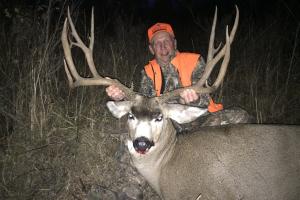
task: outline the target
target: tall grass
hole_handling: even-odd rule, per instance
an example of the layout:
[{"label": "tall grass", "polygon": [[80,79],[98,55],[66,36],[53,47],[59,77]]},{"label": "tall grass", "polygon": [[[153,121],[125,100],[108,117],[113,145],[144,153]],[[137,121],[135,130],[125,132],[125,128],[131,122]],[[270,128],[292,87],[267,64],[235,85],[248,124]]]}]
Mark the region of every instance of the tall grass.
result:
[{"label": "tall grass", "polygon": [[[256,117],[258,123],[293,124],[300,124],[300,119],[297,113],[300,108],[300,104],[298,100],[299,94],[299,66],[300,62],[299,57],[299,34],[300,24],[291,27],[291,24],[281,21],[272,21],[272,17],[266,20],[263,26],[258,26],[254,23],[250,21],[242,21],[239,34],[236,42],[233,46],[233,59],[230,68],[230,72],[225,81],[226,89],[225,93],[238,99],[239,105],[244,107]],[[227,104],[234,104],[237,99],[230,99],[231,103],[227,101]],[[282,32],[282,30],[291,30],[287,31]]]},{"label": "tall grass", "polygon": [[[118,131],[123,128],[123,123],[117,123],[105,109],[106,96],[103,88],[96,87],[69,89],[63,67],[63,56],[60,40],[61,29],[66,8],[62,5],[50,5],[34,10],[24,7],[5,10],[5,15],[1,16],[0,65],[1,89],[0,98],[1,135],[1,177],[0,190],[1,199],[85,199],[89,191],[99,185],[111,188],[117,191],[122,183],[121,173],[117,173],[118,165],[114,157],[120,142]],[[299,26],[290,26],[287,21],[271,22],[267,20],[259,26],[253,21],[243,18],[235,41],[232,47],[231,64],[222,88],[215,97],[224,102],[225,107],[240,106],[247,110],[261,123],[300,124],[299,87]],[[109,21],[103,20],[100,15],[96,15],[101,23],[96,24],[96,42],[94,50],[94,57],[99,73],[119,79],[128,86],[133,84],[137,91],[139,86],[139,72],[150,57],[147,51],[147,43],[145,35],[146,26],[142,23],[116,13],[109,13],[115,17]],[[89,22],[89,9],[81,12],[73,12],[74,19],[81,36],[87,41]],[[83,76],[90,76],[82,53],[75,49],[73,53],[80,72]],[[206,49],[201,45],[208,42],[204,36],[203,41],[193,42],[189,41],[183,45],[197,49]],[[225,35],[220,34],[220,42]],[[147,197],[151,196],[151,191]]]}]

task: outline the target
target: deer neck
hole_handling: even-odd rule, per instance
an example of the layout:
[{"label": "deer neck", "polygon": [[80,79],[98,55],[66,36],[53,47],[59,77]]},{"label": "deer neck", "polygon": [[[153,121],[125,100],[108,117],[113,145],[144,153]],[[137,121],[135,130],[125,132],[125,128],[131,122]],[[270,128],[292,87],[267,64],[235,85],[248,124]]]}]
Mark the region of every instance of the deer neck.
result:
[{"label": "deer neck", "polygon": [[171,120],[168,120],[163,128],[159,139],[156,143],[154,149],[145,154],[132,153],[130,149],[132,160],[135,167],[136,167],[140,174],[142,174],[149,183],[157,192],[157,193],[161,194],[159,186],[159,182],[161,170],[165,165],[172,158],[175,148],[176,140],[177,142],[176,135],[176,131],[172,124]]}]

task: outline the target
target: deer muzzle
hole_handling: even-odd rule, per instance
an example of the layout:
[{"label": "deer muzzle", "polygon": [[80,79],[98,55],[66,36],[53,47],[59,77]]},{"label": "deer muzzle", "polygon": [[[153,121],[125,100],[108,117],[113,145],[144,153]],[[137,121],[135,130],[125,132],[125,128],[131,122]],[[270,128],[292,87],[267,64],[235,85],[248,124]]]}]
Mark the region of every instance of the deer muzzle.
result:
[{"label": "deer muzzle", "polygon": [[145,154],[153,145],[154,147],[154,142],[149,140],[148,138],[144,137],[138,137],[140,138],[136,138],[133,142],[134,149],[139,153],[141,154]]}]

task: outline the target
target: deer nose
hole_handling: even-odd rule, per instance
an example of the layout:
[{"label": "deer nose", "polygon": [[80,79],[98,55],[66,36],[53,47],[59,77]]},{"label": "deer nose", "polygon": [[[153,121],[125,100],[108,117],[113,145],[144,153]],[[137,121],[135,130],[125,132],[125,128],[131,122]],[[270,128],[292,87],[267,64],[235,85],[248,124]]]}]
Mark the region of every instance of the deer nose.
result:
[{"label": "deer nose", "polygon": [[149,150],[153,145],[154,147],[154,142],[149,140],[148,138],[144,137],[138,137],[140,138],[136,138],[133,142],[133,145],[135,149],[138,153],[145,154],[147,150]]}]

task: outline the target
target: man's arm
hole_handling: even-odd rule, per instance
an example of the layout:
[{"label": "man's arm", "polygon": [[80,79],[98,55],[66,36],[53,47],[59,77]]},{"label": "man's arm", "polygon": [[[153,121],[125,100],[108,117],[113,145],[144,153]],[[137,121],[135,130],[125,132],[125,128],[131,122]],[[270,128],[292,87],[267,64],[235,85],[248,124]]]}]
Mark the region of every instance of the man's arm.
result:
[{"label": "man's arm", "polygon": [[152,97],[156,96],[156,92],[155,91],[153,81],[147,76],[145,71],[143,69],[141,72],[141,83],[139,91],[140,93],[148,97]]},{"label": "man's arm", "polygon": [[[142,70],[142,74],[141,85],[139,91],[141,94],[149,97],[153,97],[156,95],[152,80],[147,76],[144,70]],[[125,97],[125,96],[124,92],[117,87],[113,85],[110,86],[106,88],[106,92],[109,97],[115,101],[119,101],[124,99]]]}]

